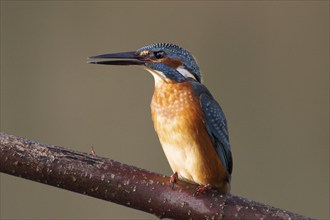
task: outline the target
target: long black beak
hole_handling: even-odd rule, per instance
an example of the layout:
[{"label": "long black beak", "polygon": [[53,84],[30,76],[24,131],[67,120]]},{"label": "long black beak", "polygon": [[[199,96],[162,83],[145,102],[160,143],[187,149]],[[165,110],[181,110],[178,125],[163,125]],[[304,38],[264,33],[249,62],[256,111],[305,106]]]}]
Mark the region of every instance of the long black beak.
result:
[{"label": "long black beak", "polygon": [[[127,52],[115,53],[99,55],[89,57],[87,63],[94,64],[114,65],[141,65],[145,64],[146,60],[144,60],[144,58],[134,51],[130,51],[132,52]],[[105,59],[118,59],[116,60],[104,60]],[[103,60],[99,60],[100,59],[101,59]]]}]

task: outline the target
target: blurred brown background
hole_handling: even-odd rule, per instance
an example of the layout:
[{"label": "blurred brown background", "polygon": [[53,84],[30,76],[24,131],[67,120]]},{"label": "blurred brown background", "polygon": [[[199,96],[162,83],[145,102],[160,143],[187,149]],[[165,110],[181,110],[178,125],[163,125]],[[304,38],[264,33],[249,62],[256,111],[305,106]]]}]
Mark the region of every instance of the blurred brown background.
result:
[{"label": "blurred brown background", "polygon": [[[329,1],[270,1],[173,2],[52,1],[1,1],[1,131],[46,143],[64,146],[86,152],[93,146],[99,155],[168,175],[171,171],[153,129],[149,106],[153,90],[153,80],[151,75],[142,69],[134,67],[99,66],[86,64],[86,57],[101,53],[129,51],[154,42],[174,42],[193,52],[204,75],[204,82],[221,104],[228,119],[234,162],[232,193],[288,210],[321,219],[329,219]],[[150,215],[121,206],[15,177],[1,174],[1,218],[32,219],[72,218],[83,219],[156,218]]]}]

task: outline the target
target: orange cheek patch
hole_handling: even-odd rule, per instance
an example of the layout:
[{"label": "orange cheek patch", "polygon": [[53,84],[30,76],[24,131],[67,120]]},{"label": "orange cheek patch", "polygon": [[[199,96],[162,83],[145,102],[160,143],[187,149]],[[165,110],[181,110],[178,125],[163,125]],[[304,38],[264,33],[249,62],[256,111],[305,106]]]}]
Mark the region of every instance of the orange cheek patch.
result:
[{"label": "orange cheek patch", "polygon": [[184,63],[179,60],[175,60],[167,58],[163,58],[158,60],[155,62],[160,62],[164,63],[169,66],[175,69],[178,68],[178,67],[184,65],[182,64]]}]

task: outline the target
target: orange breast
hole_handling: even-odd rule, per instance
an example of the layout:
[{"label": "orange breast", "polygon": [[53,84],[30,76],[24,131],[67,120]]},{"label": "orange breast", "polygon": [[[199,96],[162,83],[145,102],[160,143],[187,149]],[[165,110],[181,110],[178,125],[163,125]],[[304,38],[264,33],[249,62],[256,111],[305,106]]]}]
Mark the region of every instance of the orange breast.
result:
[{"label": "orange breast", "polygon": [[223,191],[228,191],[228,174],[222,165],[204,125],[203,114],[199,101],[199,97],[195,97],[190,82],[178,83],[170,83],[160,82],[155,85],[155,89],[151,105],[154,126],[166,156],[173,171],[178,173],[182,178],[201,184],[210,184],[221,189]]}]

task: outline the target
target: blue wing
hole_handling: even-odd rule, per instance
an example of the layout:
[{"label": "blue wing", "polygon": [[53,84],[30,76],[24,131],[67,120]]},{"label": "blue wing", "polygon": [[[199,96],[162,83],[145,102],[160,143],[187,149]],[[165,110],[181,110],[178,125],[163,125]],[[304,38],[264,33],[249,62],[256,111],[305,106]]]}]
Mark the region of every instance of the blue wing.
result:
[{"label": "blue wing", "polygon": [[227,124],[225,116],[221,108],[208,91],[203,91],[205,92],[200,93],[200,102],[202,110],[205,116],[205,125],[215,147],[216,151],[222,162],[229,174],[231,174],[233,165],[228,133]]}]

